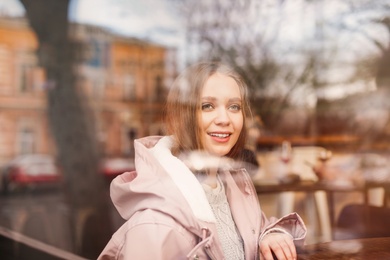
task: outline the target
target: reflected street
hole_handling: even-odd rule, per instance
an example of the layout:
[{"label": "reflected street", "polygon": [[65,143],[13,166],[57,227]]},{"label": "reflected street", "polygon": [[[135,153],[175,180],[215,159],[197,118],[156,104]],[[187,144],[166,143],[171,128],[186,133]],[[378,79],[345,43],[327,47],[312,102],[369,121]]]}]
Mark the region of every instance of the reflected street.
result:
[{"label": "reflected street", "polygon": [[[70,209],[66,203],[64,195],[59,188],[52,188],[48,189],[37,189],[5,195],[3,194],[0,195],[0,226],[22,234],[45,243],[66,251],[74,253],[80,252],[82,245],[87,237],[84,224],[89,220],[88,212],[81,213],[78,222],[78,232],[77,241],[72,241],[70,217]],[[114,228],[115,228],[123,222],[115,210],[112,206],[111,216]],[[109,199],[108,190],[108,185],[106,185],[107,189],[105,191],[107,194],[106,198]]]},{"label": "reflected street", "polygon": [[64,201],[62,193],[57,189],[46,189],[44,190],[36,190],[29,192],[22,192],[5,196],[3,195],[0,196],[0,225],[4,227],[38,240],[71,252],[72,248],[70,241],[71,235],[68,220],[69,210]]}]

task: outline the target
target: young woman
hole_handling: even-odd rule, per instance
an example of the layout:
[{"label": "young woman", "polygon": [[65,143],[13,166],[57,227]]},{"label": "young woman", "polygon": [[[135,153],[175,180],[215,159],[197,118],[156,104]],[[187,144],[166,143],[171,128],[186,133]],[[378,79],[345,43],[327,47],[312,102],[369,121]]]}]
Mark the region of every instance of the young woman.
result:
[{"label": "young woman", "polygon": [[260,208],[256,192],[249,176],[240,163],[242,159],[246,133],[245,119],[249,110],[247,98],[247,88],[242,79],[235,71],[228,67],[218,63],[207,62],[194,65],[185,71],[174,83],[168,96],[166,115],[167,136],[161,137],[156,136],[139,139],[134,142],[136,171],[124,173],[112,181],[111,188],[111,197],[121,216],[128,221],[115,233],[98,259],[229,259],[274,259],[273,255],[280,259],[296,259],[296,244],[302,244],[306,234],[306,229],[301,219],[295,212],[280,219],[267,219]]}]

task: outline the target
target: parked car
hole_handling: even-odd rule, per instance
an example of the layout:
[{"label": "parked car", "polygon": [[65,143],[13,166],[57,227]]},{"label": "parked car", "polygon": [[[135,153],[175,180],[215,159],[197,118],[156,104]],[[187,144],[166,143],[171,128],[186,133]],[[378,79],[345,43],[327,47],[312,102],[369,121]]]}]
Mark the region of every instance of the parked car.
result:
[{"label": "parked car", "polygon": [[56,165],[54,157],[50,155],[44,154],[30,154],[19,156],[12,160],[3,167],[1,172],[2,190],[5,193],[16,190],[31,187],[35,187],[39,185],[60,183],[61,178],[62,180],[60,171]]},{"label": "parked car", "polygon": [[101,169],[101,171],[107,179],[112,179],[118,175],[128,171],[134,171],[135,169],[134,159],[132,158],[128,158],[117,157],[113,158],[107,158],[103,159]]}]

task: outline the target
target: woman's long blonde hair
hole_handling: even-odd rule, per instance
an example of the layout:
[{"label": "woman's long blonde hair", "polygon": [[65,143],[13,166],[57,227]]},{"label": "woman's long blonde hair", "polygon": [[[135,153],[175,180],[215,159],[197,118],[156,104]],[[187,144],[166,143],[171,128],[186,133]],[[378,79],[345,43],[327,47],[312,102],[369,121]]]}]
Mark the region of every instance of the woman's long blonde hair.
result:
[{"label": "woman's long blonde hair", "polygon": [[177,154],[181,152],[200,150],[204,149],[200,136],[200,127],[198,123],[197,117],[201,108],[201,91],[207,80],[211,76],[216,73],[220,73],[234,79],[239,86],[242,100],[243,128],[237,141],[227,156],[231,158],[238,159],[241,155],[242,150],[244,149],[246,138],[246,131],[245,122],[247,114],[251,114],[248,99],[248,88],[241,76],[235,70],[228,66],[217,62],[202,62],[194,65],[185,70],[174,82],[168,95],[165,113],[166,125],[167,134],[174,136],[175,145],[172,153]]}]

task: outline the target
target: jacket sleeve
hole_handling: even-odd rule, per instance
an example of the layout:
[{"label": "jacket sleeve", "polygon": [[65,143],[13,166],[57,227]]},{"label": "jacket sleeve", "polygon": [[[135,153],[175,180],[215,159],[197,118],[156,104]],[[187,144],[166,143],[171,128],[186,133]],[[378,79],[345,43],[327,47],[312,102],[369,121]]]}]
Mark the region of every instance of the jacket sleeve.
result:
[{"label": "jacket sleeve", "polygon": [[275,218],[268,219],[263,212],[262,214],[262,224],[260,236],[260,241],[267,234],[273,232],[281,232],[286,233],[291,235],[293,239],[296,246],[303,246],[307,231],[306,227],[303,221],[300,216],[296,213],[291,213],[279,219]]},{"label": "jacket sleeve", "polygon": [[117,260],[128,259],[154,259],[158,260],[179,259],[185,259],[186,255],[191,251],[193,244],[192,237],[188,235],[188,231],[185,231],[183,228],[179,229],[164,224],[152,223],[147,223],[134,226],[126,232],[119,243],[115,243],[115,237],[112,238],[98,259],[103,260],[113,259]]}]

